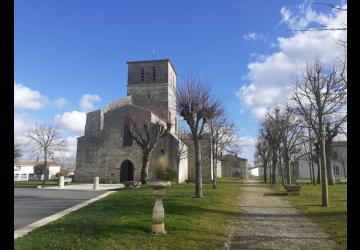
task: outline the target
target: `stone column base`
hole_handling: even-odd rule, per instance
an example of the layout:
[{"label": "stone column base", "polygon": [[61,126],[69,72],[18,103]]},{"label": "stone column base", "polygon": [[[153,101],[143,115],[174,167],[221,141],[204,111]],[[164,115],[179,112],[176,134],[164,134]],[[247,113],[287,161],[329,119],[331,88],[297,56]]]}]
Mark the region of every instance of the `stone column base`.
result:
[{"label": "stone column base", "polygon": [[153,224],[152,227],[152,233],[155,234],[166,234],[166,232],[164,228],[164,223],[160,223],[162,224]]}]

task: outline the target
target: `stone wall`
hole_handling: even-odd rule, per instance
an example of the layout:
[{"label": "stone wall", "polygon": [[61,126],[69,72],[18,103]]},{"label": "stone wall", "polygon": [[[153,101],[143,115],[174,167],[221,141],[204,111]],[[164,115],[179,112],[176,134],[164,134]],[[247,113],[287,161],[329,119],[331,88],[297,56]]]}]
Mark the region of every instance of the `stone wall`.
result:
[{"label": "stone wall", "polygon": [[[162,119],[162,120],[171,122],[173,126],[171,129],[171,133],[175,133],[177,128],[176,123],[176,74],[169,60],[154,60],[152,61],[146,61],[128,62],[128,76],[127,95],[132,96],[134,105],[150,110]],[[154,68],[156,72],[156,77],[154,81],[153,77],[153,72]],[[142,82],[142,68],[144,71],[144,79]]]},{"label": "stone wall", "polygon": [[[209,182],[211,181],[213,177],[212,172],[212,159],[211,144],[209,138],[205,137],[204,135],[204,139],[200,140],[201,165],[202,169],[202,178],[204,182]],[[195,171],[195,155],[193,142],[190,136],[186,135],[182,135],[181,138],[184,141],[188,148],[188,173],[189,179],[190,181],[194,181],[196,172]]]},{"label": "stone wall", "polygon": [[[140,131],[143,123],[150,123],[154,115],[150,112],[144,109],[130,105],[126,105],[113,109],[104,114],[104,127],[97,134],[92,133],[78,138],[78,144],[75,175],[75,181],[81,181],[92,182],[93,176],[99,176],[102,183],[107,182],[117,183],[120,182],[120,176],[121,164],[126,160],[131,161],[134,167],[134,179],[138,181],[140,180],[142,164],[142,150],[134,140],[132,146],[123,147],[124,124],[127,114],[130,114],[137,119]],[[150,158],[148,178],[155,177],[154,163],[156,159],[163,155],[169,160],[171,168],[177,169],[177,165],[176,150],[179,145],[179,139],[169,133],[155,147]],[[185,181],[184,175],[184,163],[182,166],[180,174],[181,178],[180,182]]]},{"label": "stone wall", "polygon": [[222,172],[221,170],[222,177],[233,178],[247,178],[247,160],[236,156],[227,155],[221,158],[221,166]]}]

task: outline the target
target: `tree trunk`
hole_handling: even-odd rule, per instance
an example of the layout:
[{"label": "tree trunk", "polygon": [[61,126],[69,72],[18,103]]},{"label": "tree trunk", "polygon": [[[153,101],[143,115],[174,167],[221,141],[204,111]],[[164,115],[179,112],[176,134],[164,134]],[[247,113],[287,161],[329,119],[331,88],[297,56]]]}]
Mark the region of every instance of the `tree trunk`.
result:
[{"label": "tree trunk", "polygon": [[313,174],[311,162],[309,165],[308,163],[310,174],[311,184],[313,184]]},{"label": "tree trunk", "polygon": [[201,198],[203,197],[202,190],[202,180],[201,161],[201,157],[200,144],[197,138],[194,138],[195,159],[195,169],[196,173],[195,186],[195,197],[197,198]]},{"label": "tree trunk", "polygon": [[313,185],[316,185],[316,181],[314,164],[313,151],[313,141],[312,136],[311,129],[307,130],[309,131],[310,147],[310,151],[311,155],[310,159],[311,161],[312,177],[311,181]]},{"label": "tree trunk", "polygon": [[345,180],[347,179],[346,168],[345,169],[345,164],[343,161],[342,164],[343,167]]},{"label": "tree trunk", "polygon": [[143,159],[141,173],[141,182],[142,184],[146,184],[147,177],[148,177],[147,175],[148,171],[150,154],[148,153],[143,155]]},{"label": "tree trunk", "polygon": [[322,124],[320,124],[321,131],[320,134],[320,142],[321,140],[320,147],[321,166],[322,188],[322,205],[323,207],[327,207],[329,203],[328,200],[328,186],[327,175],[326,158],[325,141],[323,129]]},{"label": "tree trunk", "polygon": [[264,177],[263,175],[264,181],[265,182],[267,182],[267,163],[266,160],[263,164],[264,172]]},{"label": "tree trunk", "polygon": [[320,152],[316,151],[317,157],[317,163],[318,171],[317,180],[317,184],[320,184],[321,182],[321,169],[320,156]]},{"label": "tree trunk", "polygon": [[287,154],[285,154],[284,157],[285,166],[287,174],[287,184],[291,184],[291,175],[290,162],[289,158]]},{"label": "tree trunk", "polygon": [[331,162],[331,141],[330,143],[327,139],[325,143],[326,160],[328,183],[330,185],[335,185],[335,180],[333,168]]},{"label": "tree trunk", "polygon": [[284,187],[285,184],[283,172],[282,161],[281,162],[281,157],[279,157],[279,165],[278,163],[279,167],[279,169],[281,176],[282,180],[282,184]]},{"label": "tree trunk", "polygon": [[49,176],[49,172],[47,158],[47,152],[45,149],[44,156],[44,176],[43,183],[45,186],[47,179],[48,181]]},{"label": "tree trunk", "polygon": [[272,182],[272,166],[270,161],[269,170],[269,180],[271,184]]},{"label": "tree trunk", "polygon": [[272,177],[271,182],[272,184],[276,184],[276,175],[277,161],[277,157],[278,159],[276,152],[274,152],[272,158]]},{"label": "tree trunk", "polygon": [[213,160],[213,189],[216,189],[217,187],[217,160],[216,156]]},{"label": "tree trunk", "polygon": [[311,163],[312,175],[313,173],[312,177],[311,182],[313,185],[316,185],[316,179],[315,175],[316,177],[315,173],[314,160],[312,154],[311,155]]}]

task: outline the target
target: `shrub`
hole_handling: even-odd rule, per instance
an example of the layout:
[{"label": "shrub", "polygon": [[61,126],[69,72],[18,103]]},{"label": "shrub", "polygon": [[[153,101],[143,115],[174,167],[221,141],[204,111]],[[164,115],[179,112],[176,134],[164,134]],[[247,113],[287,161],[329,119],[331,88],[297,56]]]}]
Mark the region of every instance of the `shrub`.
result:
[{"label": "shrub", "polygon": [[160,158],[156,160],[155,164],[156,174],[156,178],[160,179],[169,180],[171,181],[172,180],[176,179],[177,175],[177,172],[173,169],[171,168],[169,163],[167,159],[165,157],[161,156]]},{"label": "shrub", "polygon": [[63,171],[61,171],[55,174],[56,178],[59,178],[61,176],[66,176],[66,173]]}]

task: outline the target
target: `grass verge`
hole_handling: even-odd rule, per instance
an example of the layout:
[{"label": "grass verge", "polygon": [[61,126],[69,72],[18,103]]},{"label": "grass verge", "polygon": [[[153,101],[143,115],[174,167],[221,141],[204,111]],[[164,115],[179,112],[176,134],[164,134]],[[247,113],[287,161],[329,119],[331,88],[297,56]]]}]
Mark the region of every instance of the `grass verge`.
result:
[{"label": "grass verge", "polygon": [[149,233],[152,221],[151,217],[154,200],[153,192],[150,188],[128,189],[123,189],[97,202],[91,204],[58,220],[33,231],[27,235],[15,240],[14,249],[213,249],[220,248],[227,239],[229,219],[237,216],[242,211],[236,205],[240,182],[236,180],[220,180],[216,190],[212,189],[211,184],[203,184],[204,199],[194,198],[194,184],[188,184],[174,185],[166,190],[166,195],[163,201],[165,209],[165,227],[169,234],[162,236],[154,236]]},{"label": "grass verge", "polygon": [[14,188],[37,188],[39,185],[44,187],[51,186],[56,186],[58,185],[58,181],[56,180],[51,180],[47,181],[45,185],[43,185],[43,181],[41,180],[30,180],[28,181],[14,181]]},{"label": "grass verge", "polygon": [[[334,186],[329,185],[329,207],[321,207],[321,185],[312,186],[314,185],[302,185],[299,196],[283,196],[284,199],[288,201],[298,209],[302,213],[318,224],[328,233],[334,238],[339,246],[339,249],[347,249],[347,184],[338,184]],[[275,191],[284,191],[284,188],[280,185],[272,185]]]}]

